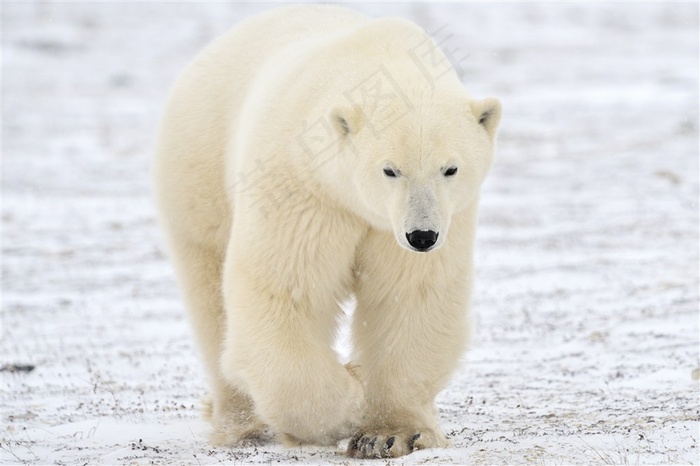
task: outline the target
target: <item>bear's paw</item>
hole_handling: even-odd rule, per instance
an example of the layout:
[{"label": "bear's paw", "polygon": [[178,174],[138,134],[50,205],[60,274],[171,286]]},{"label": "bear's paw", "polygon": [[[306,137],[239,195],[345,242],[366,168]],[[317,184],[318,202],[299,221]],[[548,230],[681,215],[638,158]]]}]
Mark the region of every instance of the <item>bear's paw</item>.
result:
[{"label": "bear's paw", "polygon": [[406,455],[420,449],[437,448],[448,448],[451,444],[442,433],[436,433],[431,429],[385,429],[371,430],[360,431],[350,440],[347,450],[347,455],[352,458],[362,459],[373,458],[393,458]]}]

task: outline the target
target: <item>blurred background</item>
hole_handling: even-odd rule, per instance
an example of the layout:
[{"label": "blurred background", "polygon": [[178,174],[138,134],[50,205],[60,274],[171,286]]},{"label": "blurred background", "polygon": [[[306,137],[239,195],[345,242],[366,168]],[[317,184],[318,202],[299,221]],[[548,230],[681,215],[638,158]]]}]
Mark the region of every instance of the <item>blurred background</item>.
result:
[{"label": "blurred background", "polygon": [[[483,191],[476,259],[477,279],[473,302],[474,338],[462,370],[438,401],[443,422],[457,449],[431,458],[436,462],[698,462],[698,289],[699,283],[698,4],[666,3],[356,3],[347,5],[373,16],[402,16],[424,26],[451,58],[467,89],[476,97],[497,96],[504,106],[497,161]],[[272,444],[266,451],[209,449],[194,406],[206,390],[170,265],[165,256],[150,194],[149,165],[160,113],[173,80],[204,45],[244,18],[278,5],[272,3],[30,2],[2,4],[2,462],[122,462],[136,455],[136,461],[174,462],[236,460],[267,461],[342,461],[329,453],[290,452]],[[148,435],[149,448],[133,448]]]}]

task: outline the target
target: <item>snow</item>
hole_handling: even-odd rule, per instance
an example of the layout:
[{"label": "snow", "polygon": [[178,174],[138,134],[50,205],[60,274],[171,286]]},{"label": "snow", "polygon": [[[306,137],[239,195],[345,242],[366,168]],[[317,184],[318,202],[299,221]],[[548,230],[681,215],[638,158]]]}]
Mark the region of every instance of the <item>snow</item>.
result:
[{"label": "snow", "polygon": [[[356,4],[352,6],[374,15],[407,16],[435,33],[452,54],[468,89],[476,96],[497,95],[504,105],[498,160],[484,188],[476,259],[477,277],[473,303],[473,341],[463,365],[438,400],[441,422],[456,448],[420,451],[389,464],[601,464],[700,463],[698,448],[700,420],[699,355],[698,5],[694,3],[544,3]],[[2,371],[1,464],[57,464],[357,464],[337,448],[285,448],[273,441],[229,449],[209,447],[197,407],[206,387],[171,269],[165,258],[149,192],[149,166],[156,124],[170,83],[203,45],[243,18],[274,5],[246,3],[90,3],[6,3],[2,4],[2,365],[33,364],[32,373]]]}]

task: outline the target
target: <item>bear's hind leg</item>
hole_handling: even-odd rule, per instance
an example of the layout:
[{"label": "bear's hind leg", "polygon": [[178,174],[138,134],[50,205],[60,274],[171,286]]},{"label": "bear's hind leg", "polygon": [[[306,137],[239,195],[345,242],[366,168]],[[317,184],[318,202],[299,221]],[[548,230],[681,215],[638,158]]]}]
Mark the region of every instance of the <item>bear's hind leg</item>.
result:
[{"label": "bear's hind leg", "polygon": [[222,375],[219,364],[222,352],[225,321],[221,291],[222,257],[217,252],[204,246],[196,245],[191,242],[182,241],[172,248],[177,273],[184,296],[190,319],[208,377],[210,393],[204,403],[203,415],[212,425],[211,442],[216,445],[230,445],[242,440],[260,436],[265,427],[255,416],[253,402],[249,397],[229,383]]}]

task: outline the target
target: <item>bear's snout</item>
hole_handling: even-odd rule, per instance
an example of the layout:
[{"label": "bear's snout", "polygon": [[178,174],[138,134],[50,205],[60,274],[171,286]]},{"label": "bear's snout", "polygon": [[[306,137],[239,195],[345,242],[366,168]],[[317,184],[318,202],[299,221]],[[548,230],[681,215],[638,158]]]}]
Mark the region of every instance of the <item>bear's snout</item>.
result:
[{"label": "bear's snout", "polygon": [[422,252],[427,252],[436,244],[439,234],[437,232],[430,230],[416,230],[406,234],[406,237],[411,247],[417,251]]}]

